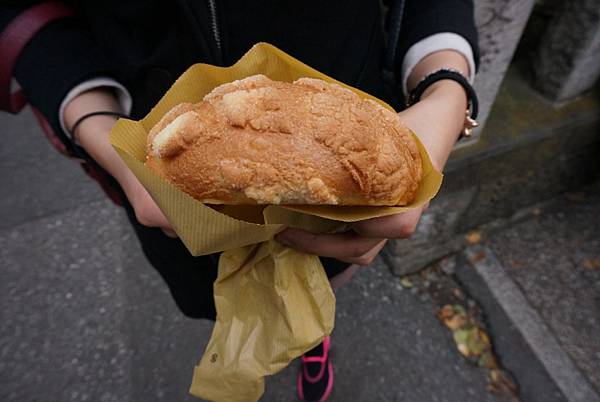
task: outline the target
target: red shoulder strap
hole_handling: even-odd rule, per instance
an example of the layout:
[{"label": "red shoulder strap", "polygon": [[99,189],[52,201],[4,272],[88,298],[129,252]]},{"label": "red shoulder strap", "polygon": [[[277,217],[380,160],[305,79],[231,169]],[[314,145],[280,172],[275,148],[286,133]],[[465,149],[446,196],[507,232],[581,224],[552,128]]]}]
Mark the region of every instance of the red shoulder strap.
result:
[{"label": "red shoulder strap", "polygon": [[19,90],[11,94],[10,87],[14,68],[22,51],[35,34],[50,22],[60,18],[72,16],[75,14],[73,9],[62,3],[55,1],[50,1],[38,4],[27,9],[10,22],[8,26],[0,33],[0,84],[0,109],[12,113],[18,113],[25,105],[27,101],[22,91]]}]

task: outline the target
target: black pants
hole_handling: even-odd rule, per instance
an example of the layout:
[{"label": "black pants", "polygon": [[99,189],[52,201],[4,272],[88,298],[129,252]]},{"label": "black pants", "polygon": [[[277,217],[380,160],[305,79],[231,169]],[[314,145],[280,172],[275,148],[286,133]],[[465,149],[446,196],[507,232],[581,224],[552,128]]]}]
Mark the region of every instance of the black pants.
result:
[{"label": "black pants", "polygon": [[[191,255],[180,239],[174,239],[167,236],[158,228],[145,227],[138,222],[131,206],[125,201],[125,209],[138,237],[145,255],[149,261],[160,274],[170,289],[171,294],[182,313],[191,318],[202,318],[215,320],[216,314],[213,296],[213,284],[217,277],[219,253],[196,257]],[[335,276],[348,268],[349,264],[335,259],[321,257],[321,261],[329,278]]]}]

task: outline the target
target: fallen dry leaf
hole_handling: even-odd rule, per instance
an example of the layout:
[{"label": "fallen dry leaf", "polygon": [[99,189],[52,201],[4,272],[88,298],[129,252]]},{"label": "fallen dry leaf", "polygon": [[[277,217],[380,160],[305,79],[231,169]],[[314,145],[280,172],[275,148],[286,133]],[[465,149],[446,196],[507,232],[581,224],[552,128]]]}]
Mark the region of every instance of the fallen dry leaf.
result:
[{"label": "fallen dry leaf", "polygon": [[478,357],[485,351],[490,349],[489,339],[485,333],[476,326],[470,326],[472,327],[462,328],[454,332],[454,339],[461,353],[467,357],[471,356]]},{"label": "fallen dry leaf", "polygon": [[486,255],[484,251],[481,251],[469,257],[469,261],[473,264],[485,258]]},{"label": "fallen dry leaf", "polygon": [[466,357],[470,357],[471,352],[467,344],[467,342],[469,335],[469,329],[460,329],[453,332],[453,338],[455,342],[460,353]]},{"label": "fallen dry leaf", "polygon": [[498,364],[496,359],[492,352],[488,350],[481,354],[481,355],[478,361],[478,365],[489,369],[494,369],[498,368]]},{"label": "fallen dry leaf", "polygon": [[[487,367],[491,365],[490,360],[494,356],[491,352],[491,345],[489,337],[486,332],[477,325],[472,318],[468,316],[466,309],[462,306],[458,304],[450,305],[443,305],[437,315],[444,325],[452,331],[454,340],[460,353],[467,357],[473,357],[478,359],[477,364]],[[486,354],[490,355],[483,358],[480,358]]]},{"label": "fallen dry leaf", "polygon": [[452,305],[447,304],[442,307],[439,311],[437,315],[438,315],[438,319],[443,320],[441,321],[451,318],[455,313]]},{"label": "fallen dry leaf", "polygon": [[516,384],[512,377],[506,371],[498,369],[493,369],[489,371],[489,380],[488,389],[492,392],[498,394],[510,394],[515,395],[517,390]]},{"label": "fallen dry leaf", "polygon": [[455,331],[463,327],[468,321],[467,315],[465,310],[462,306],[458,305],[445,305],[440,310],[437,315],[439,320],[443,322],[445,326],[454,332]]},{"label": "fallen dry leaf", "polygon": [[586,269],[593,270],[600,270],[600,257],[596,257],[598,258],[594,258],[588,259],[589,258],[584,259],[583,264]]},{"label": "fallen dry leaf", "polygon": [[464,237],[469,245],[475,245],[480,243],[481,241],[481,233],[478,231],[473,231],[469,233]]},{"label": "fallen dry leaf", "polygon": [[[454,342],[459,353],[470,363],[487,370],[488,380],[488,390],[494,393],[509,396],[508,402],[518,402],[517,388],[511,374],[504,371],[495,356],[488,333],[481,328],[478,320],[476,311],[472,307],[466,308],[466,301],[456,300],[456,293],[463,294],[458,287],[450,289],[454,297],[455,305],[447,302],[437,311],[437,318],[451,331]],[[482,252],[480,258],[485,256]]]},{"label": "fallen dry leaf", "polygon": [[406,277],[402,277],[400,280],[401,285],[405,288],[412,288],[414,285],[410,279],[411,278]]},{"label": "fallen dry leaf", "polygon": [[450,330],[454,331],[465,325],[467,321],[465,316],[463,316],[458,314],[456,315],[455,315],[450,318],[444,320],[443,322]]},{"label": "fallen dry leaf", "polygon": [[457,344],[457,348],[462,355],[466,357],[468,357],[470,352],[466,344]]},{"label": "fallen dry leaf", "polygon": [[483,331],[476,327],[474,327],[469,333],[467,341],[467,345],[473,356],[481,356],[482,353],[490,348],[489,338],[487,336]]}]

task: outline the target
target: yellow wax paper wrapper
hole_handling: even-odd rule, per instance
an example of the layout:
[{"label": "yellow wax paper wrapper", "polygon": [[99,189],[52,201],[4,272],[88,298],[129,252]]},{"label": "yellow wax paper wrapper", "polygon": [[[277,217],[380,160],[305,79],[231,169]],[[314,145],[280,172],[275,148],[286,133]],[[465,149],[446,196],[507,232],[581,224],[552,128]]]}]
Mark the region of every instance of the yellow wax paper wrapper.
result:
[{"label": "yellow wax paper wrapper", "polygon": [[199,365],[195,368],[190,392],[195,396],[214,401],[257,401],[264,391],[264,377],[282,369],[292,360],[319,344],[333,330],[335,311],[335,298],[318,256],[309,255],[287,248],[273,240],[273,236],[287,226],[318,232],[331,231],[343,223],[398,213],[420,206],[436,195],[443,175],[433,169],[428,155],[416,136],[423,163],[423,178],[416,198],[412,204],[403,207],[285,206],[228,206],[210,207],[190,197],[144,166],[147,133],[171,107],[183,102],[197,103],[216,86],[260,73],[274,80],[292,82],[301,77],[311,77],[337,83],[352,90],[362,97],[370,98],[391,109],[389,105],[361,91],[338,82],[295,59],[272,45],[259,42],[234,65],[225,68],[202,64],[193,65],[179,78],[147,116],[140,121],[120,119],[111,132],[110,141],[125,162],[157,202],[192,255],[203,255],[222,251],[214,291],[217,319],[210,339]]}]

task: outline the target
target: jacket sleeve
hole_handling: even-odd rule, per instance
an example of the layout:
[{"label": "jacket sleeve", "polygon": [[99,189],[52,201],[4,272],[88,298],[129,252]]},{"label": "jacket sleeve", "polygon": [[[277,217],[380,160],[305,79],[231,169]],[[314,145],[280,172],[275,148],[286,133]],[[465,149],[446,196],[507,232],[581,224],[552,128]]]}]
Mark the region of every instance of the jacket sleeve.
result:
[{"label": "jacket sleeve", "polygon": [[[40,30],[26,46],[23,50],[13,72],[14,76],[24,92],[29,102],[43,113],[63,142],[69,143],[61,128],[59,118],[59,110],[61,103],[71,89],[80,83],[94,77],[115,77],[115,72],[81,21],[77,17],[60,19],[52,22]],[[9,6],[1,5],[0,10],[0,31],[6,27],[18,14],[27,8],[27,6]]]},{"label": "jacket sleeve", "polygon": [[402,60],[412,45],[426,38],[439,33],[454,33],[463,37],[470,44],[473,54],[476,68],[479,64],[478,36],[474,20],[474,6],[472,0],[406,0],[399,39],[395,57],[396,74],[401,75]]}]

